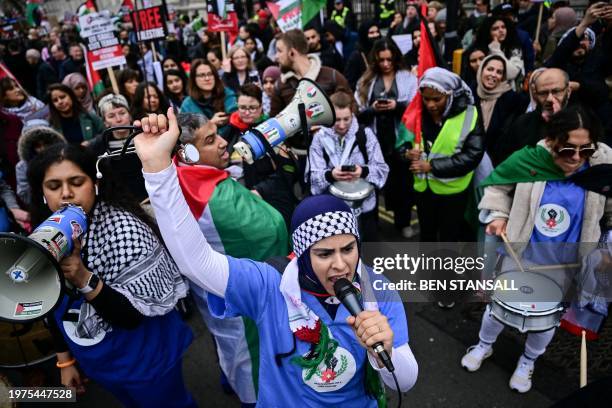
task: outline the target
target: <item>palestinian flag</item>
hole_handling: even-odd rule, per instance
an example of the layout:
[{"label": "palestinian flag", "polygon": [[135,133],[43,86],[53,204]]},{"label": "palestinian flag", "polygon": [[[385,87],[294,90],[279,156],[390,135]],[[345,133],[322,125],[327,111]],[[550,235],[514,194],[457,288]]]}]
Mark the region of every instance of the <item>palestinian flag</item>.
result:
[{"label": "palestinian flag", "polygon": [[302,15],[301,17],[302,27],[305,27],[320,11],[326,4],[326,0],[302,0]]},{"label": "palestinian flag", "polygon": [[[422,99],[418,90],[415,96],[404,112],[397,134],[396,143],[396,149],[408,142],[412,142],[413,146],[421,145],[422,139]],[[418,61],[417,76],[419,80],[422,77],[425,71],[432,67],[443,66],[442,59],[424,18],[427,14],[427,6],[422,4],[420,15],[420,44],[418,54]]]},{"label": "palestinian flag", "polygon": [[97,6],[95,0],[88,0],[84,2],[77,8],[77,16],[82,16],[91,13],[97,12]]},{"label": "palestinian flag", "polygon": [[270,12],[272,15],[281,31],[284,32],[294,29],[302,29],[302,8],[300,0],[281,0],[277,2],[269,1],[266,3]]},{"label": "palestinian flag", "polygon": [[175,160],[180,185],[189,207],[200,226],[208,241],[215,250],[232,256],[262,261],[274,256],[286,256],[289,252],[288,235],[284,220],[280,213],[267,203],[230,177],[228,172],[214,168],[202,166],[182,166]]},{"label": "palestinian flag", "polygon": [[[286,256],[289,252],[288,234],[283,218],[280,213],[260,198],[230,177],[228,172],[214,168],[202,166],[181,166],[175,158],[178,179],[187,204],[210,245],[217,251],[235,257],[264,261],[275,256]],[[254,322],[247,318],[223,319],[214,319],[205,315],[206,309],[202,314],[211,332],[224,333],[215,339],[221,367],[229,367],[229,371],[236,373],[244,373],[245,367],[250,368],[250,375],[236,375],[232,378],[228,377],[230,383],[238,395],[255,395],[257,389],[259,368],[259,342],[257,328]],[[192,290],[200,307],[200,298],[207,296],[201,289],[192,284]],[[244,361],[247,354],[251,361]]]},{"label": "palestinian flag", "polygon": [[82,44],[81,46],[84,55],[86,71],[88,84],[94,96],[98,96],[105,90],[105,86],[103,81],[97,70],[95,70],[91,64],[91,56],[92,52],[87,50]]},{"label": "palestinian flag", "polygon": [[40,23],[40,18],[39,14],[40,10],[40,5],[42,4],[42,0],[28,0],[25,13],[26,17],[27,24],[31,27],[37,27]]}]

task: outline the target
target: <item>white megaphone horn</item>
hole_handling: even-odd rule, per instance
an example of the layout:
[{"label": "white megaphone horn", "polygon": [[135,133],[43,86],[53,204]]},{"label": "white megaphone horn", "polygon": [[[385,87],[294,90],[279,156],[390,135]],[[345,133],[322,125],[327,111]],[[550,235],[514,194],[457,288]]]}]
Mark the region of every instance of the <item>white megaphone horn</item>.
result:
[{"label": "white megaphone horn", "polygon": [[11,233],[0,233],[0,320],[21,323],[40,319],[52,311],[61,300],[64,286],[64,278],[59,262],[65,257],[71,254],[74,247],[73,239],[80,239],[87,229],[87,217],[81,208],[73,205],[68,205],[55,212],[36,228],[34,232],[27,237],[21,236]]},{"label": "white megaphone horn", "polygon": [[331,102],[323,90],[312,80],[304,78],[299,81],[293,100],[278,115],[265,121],[243,135],[240,141],[234,144],[234,149],[247,163],[251,164],[264,155],[271,148],[276,146],[285,140],[301,131],[306,134],[311,126],[332,126],[335,122],[335,112]]}]

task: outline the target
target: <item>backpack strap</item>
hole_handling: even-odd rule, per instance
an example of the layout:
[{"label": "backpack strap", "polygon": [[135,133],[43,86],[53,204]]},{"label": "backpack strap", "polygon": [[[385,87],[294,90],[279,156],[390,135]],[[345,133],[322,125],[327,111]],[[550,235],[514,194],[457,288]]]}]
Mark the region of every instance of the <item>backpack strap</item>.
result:
[{"label": "backpack strap", "polygon": [[[365,162],[365,165],[367,165],[369,161],[369,158],[367,150],[367,136],[365,132],[365,127],[361,125],[359,125],[359,127],[356,133],[356,143],[354,143],[358,146],[359,150],[363,157]],[[354,149],[355,145],[353,145]]]},{"label": "backpack strap", "polygon": [[[369,156],[367,150],[367,136],[365,132],[365,127],[360,124],[356,133],[356,141],[351,148],[351,155],[356,146],[358,148],[364,159],[366,166],[369,161]],[[325,149],[323,149],[323,157],[326,163],[329,164],[330,158]]]}]

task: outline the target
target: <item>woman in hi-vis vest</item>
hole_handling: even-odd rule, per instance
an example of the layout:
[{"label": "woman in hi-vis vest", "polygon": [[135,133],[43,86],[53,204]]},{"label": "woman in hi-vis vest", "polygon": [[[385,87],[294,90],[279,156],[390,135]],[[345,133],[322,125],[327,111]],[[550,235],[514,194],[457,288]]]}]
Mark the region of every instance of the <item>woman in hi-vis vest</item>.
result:
[{"label": "woman in hi-vis vest", "polygon": [[470,229],[464,218],[473,172],[480,162],[484,152],[483,138],[484,130],[469,87],[459,76],[443,68],[435,67],[426,71],[420,81],[419,86],[423,104],[422,117],[422,136],[420,145],[415,145],[408,153],[411,163],[410,169],[414,174],[414,184],[420,228],[420,241],[425,242],[447,242],[472,241]]}]

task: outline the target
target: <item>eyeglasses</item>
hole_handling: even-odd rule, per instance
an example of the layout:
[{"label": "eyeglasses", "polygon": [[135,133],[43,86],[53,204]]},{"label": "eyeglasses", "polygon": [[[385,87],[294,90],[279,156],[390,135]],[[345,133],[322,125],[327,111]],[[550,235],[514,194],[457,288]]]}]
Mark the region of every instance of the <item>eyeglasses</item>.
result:
[{"label": "eyeglasses", "polygon": [[245,112],[250,111],[250,112],[254,112],[258,110],[260,107],[260,105],[248,106],[242,105],[238,105],[238,110]]},{"label": "eyeglasses", "polygon": [[563,88],[556,88],[551,90],[537,91],[535,93],[536,96],[540,98],[546,98],[551,94],[555,97],[559,98],[563,96],[567,88],[567,86]]},{"label": "eyeglasses", "polygon": [[195,75],[197,79],[198,78],[202,78],[205,79],[214,78],[214,74],[211,72],[207,73],[200,73]]},{"label": "eyeglasses", "polygon": [[557,156],[564,158],[572,158],[577,151],[582,159],[587,159],[593,156],[597,149],[591,144],[581,146],[577,146],[569,144],[566,144],[565,147],[556,150]]}]

